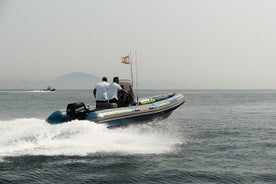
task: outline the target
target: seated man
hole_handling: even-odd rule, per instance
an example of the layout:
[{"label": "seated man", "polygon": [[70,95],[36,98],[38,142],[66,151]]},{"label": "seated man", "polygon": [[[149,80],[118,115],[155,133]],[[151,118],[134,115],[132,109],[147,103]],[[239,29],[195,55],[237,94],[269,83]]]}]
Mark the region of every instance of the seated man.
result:
[{"label": "seated man", "polygon": [[122,92],[128,94],[128,91],[122,88],[119,84],[119,77],[115,77],[114,76],[113,81],[109,86],[109,98],[108,98],[110,103],[118,103],[118,92]]}]

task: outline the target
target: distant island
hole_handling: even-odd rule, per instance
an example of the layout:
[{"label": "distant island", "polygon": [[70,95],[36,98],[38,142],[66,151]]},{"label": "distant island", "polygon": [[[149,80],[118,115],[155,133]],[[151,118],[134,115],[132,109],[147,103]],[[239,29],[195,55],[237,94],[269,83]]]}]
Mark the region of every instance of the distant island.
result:
[{"label": "distant island", "polygon": [[48,86],[50,86],[58,90],[61,89],[92,89],[94,86],[100,79],[99,77],[86,73],[80,72],[74,72],[66,74],[65,74],[53,80],[45,81],[32,82],[28,81],[21,81],[9,83],[0,82],[1,89],[43,89]]}]

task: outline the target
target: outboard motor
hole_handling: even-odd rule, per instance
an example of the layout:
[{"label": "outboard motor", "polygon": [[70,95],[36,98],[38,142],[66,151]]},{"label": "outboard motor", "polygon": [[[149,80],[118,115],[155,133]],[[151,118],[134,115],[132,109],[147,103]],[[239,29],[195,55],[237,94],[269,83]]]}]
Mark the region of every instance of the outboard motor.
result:
[{"label": "outboard motor", "polygon": [[72,103],[67,105],[67,107],[66,112],[68,117],[68,121],[74,120],[76,119],[81,120],[85,120],[87,116],[90,111],[88,108],[87,110],[87,108],[83,102],[78,102],[76,103]]}]

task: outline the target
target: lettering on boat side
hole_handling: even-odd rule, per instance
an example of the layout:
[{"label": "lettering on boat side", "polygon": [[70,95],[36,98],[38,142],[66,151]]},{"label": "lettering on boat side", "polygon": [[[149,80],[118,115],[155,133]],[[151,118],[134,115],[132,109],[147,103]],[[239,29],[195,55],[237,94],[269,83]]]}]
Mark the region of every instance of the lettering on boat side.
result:
[{"label": "lettering on boat side", "polygon": [[143,99],[145,100],[141,100],[138,102],[142,105],[143,105],[155,102],[155,99]]},{"label": "lettering on boat side", "polygon": [[99,117],[111,116],[112,115],[121,114],[126,113],[133,112],[137,111],[136,108],[128,108],[126,109],[120,109],[112,111],[101,113],[100,112]]}]

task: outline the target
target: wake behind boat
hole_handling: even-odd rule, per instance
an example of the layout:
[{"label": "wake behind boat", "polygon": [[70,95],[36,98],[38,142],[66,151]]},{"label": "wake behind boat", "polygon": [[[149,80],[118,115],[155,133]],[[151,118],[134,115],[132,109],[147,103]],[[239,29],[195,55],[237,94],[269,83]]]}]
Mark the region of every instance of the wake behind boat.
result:
[{"label": "wake behind boat", "polygon": [[[119,99],[118,104],[114,103],[109,103],[97,104],[95,110],[88,107],[82,102],[72,103],[67,105],[66,111],[55,111],[45,120],[51,124],[56,124],[63,123],[74,120],[86,120],[94,122],[98,124],[104,124],[110,127],[114,127],[126,125],[133,123],[146,122],[152,121],[155,119],[164,119],[168,117],[171,113],[185,102],[185,97],[182,94],[170,93],[140,99],[136,103],[129,99],[129,96],[125,96],[123,93]],[[124,81],[120,81],[120,85],[122,85],[124,89],[128,90],[129,94],[133,100],[134,98],[131,82],[126,80]]]}]

